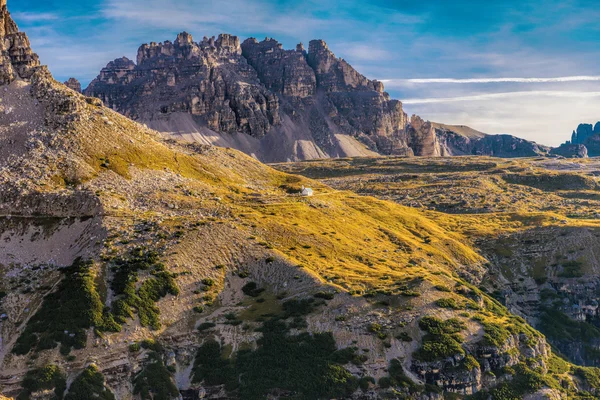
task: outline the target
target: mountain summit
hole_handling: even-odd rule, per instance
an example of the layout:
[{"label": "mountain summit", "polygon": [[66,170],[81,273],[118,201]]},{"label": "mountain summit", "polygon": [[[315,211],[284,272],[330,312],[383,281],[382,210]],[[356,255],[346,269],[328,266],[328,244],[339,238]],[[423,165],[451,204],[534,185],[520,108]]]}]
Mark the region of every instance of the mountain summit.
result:
[{"label": "mountain summit", "polygon": [[6,0],[0,0],[0,84],[7,84],[18,78],[30,78],[36,68],[40,65],[38,56],[31,50],[29,41],[26,34],[20,31],[8,12]]},{"label": "mountain summit", "polygon": [[109,63],[85,91],[86,95],[100,98],[111,108],[170,136],[239,149],[264,161],[279,161],[369,155],[404,155],[437,156],[477,154],[509,157],[538,155],[547,151],[542,146],[506,135],[498,137],[483,134],[477,137],[460,134],[460,130],[422,123],[420,118],[409,120],[400,101],[391,99],[382,82],[367,79],[344,60],[336,57],[323,40],[310,41],[307,52],[301,42],[292,50],[285,50],[280,42],[270,38],[260,41],[250,38],[241,43],[237,36],[225,34],[195,42],[189,33],[183,32],[172,42],[143,44],[139,49],[136,63],[126,58],[117,59]]}]

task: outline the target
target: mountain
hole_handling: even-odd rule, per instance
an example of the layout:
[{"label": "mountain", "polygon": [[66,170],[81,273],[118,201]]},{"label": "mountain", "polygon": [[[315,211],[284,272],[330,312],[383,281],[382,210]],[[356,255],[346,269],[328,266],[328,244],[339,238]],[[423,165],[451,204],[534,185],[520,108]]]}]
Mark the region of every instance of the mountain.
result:
[{"label": "mountain", "polygon": [[[565,399],[598,397],[600,370],[572,365],[553,353],[544,336],[489,294],[496,281],[477,241],[483,234],[501,253],[506,235],[537,225],[581,228],[588,221],[551,219],[555,215],[524,211],[494,214],[487,218],[425,210],[333,188],[316,180],[275,170],[238,151],[199,144],[175,142],[54,80],[29,47],[26,35],[17,30],[4,1],[0,0],[0,40],[3,77],[0,125],[0,393],[22,399],[285,399],[364,399],[403,398],[414,400],[471,397],[475,399]],[[525,173],[519,184],[544,185],[564,179],[592,190],[594,179],[574,179],[558,172],[551,179],[508,164],[503,174]],[[489,160],[459,158],[456,166],[433,161],[427,168],[468,170],[480,176]],[[357,158],[358,170],[384,166],[394,158]],[[510,244],[529,257],[529,242],[516,240]],[[560,259],[560,266],[572,275],[580,269]],[[314,197],[299,196],[302,186],[313,188]],[[460,192],[479,181],[471,178],[467,184],[453,189]],[[340,169],[349,165],[346,160],[335,160]],[[444,178],[430,172],[426,179]],[[421,166],[408,163],[407,171]]]},{"label": "mountain", "polygon": [[136,63],[124,57],[110,62],[85,91],[86,95],[100,98],[111,108],[171,137],[235,148],[266,162],[354,156],[385,155],[410,155],[429,156],[479,154],[509,157],[533,156],[545,153],[548,149],[530,142],[506,135],[501,137],[492,135],[471,136],[462,134],[466,129],[429,125],[416,116],[409,121],[400,101],[390,99],[381,82],[367,79],[344,60],[335,56],[323,40],[312,40],[307,51],[301,43],[293,50],[286,50],[276,40],[268,38],[260,42],[253,38],[241,42],[237,37],[225,34],[196,43],[190,34],[183,32],[172,42],[144,44],[139,48]]},{"label": "mountain", "polygon": [[597,122],[594,127],[592,124],[580,124],[576,130],[571,134],[571,140],[566,142],[558,148],[553,150],[553,153],[569,157],[595,157],[600,156],[600,122]]}]

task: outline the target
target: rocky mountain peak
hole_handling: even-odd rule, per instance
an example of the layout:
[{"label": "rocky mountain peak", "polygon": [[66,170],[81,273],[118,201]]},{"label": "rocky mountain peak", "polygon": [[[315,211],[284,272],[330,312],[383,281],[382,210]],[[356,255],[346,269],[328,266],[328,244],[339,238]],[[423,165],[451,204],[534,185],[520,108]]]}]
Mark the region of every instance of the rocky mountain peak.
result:
[{"label": "rocky mountain peak", "polygon": [[18,78],[26,79],[30,78],[36,68],[40,65],[38,56],[31,49],[29,40],[26,34],[19,31],[18,27],[11,17],[8,11],[6,0],[0,0],[0,84],[7,84]]},{"label": "rocky mountain peak", "polygon": [[325,41],[321,40],[312,40],[309,44],[309,48],[307,58],[308,64],[314,69],[317,79],[318,85],[322,87],[327,91],[335,92],[351,90],[366,91],[373,90],[383,94],[384,88],[382,82],[372,81],[356,71],[351,65],[341,58],[337,58],[334,53],[330,50]]},{"label": "rocky mountain peak", "polygon": [[82,91],[81,83],[75,78],[71,77],[66,82],[65,80],[64,85],[75,91],[79,93],[83,92]]},{"label": "rocky mountain peak", "polygon": [[189,45],[193,44],[193,39],[192,35],[187,32],[183,32],[179,34],[178,34],[174,44],[177,46]]}]

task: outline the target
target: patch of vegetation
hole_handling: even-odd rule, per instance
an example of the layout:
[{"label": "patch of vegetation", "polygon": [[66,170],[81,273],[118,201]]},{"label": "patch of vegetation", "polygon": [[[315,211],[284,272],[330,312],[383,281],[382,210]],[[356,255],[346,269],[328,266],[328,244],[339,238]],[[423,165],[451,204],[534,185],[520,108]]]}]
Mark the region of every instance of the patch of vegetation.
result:
[{"label": "patch of vegetation", "polygon": [[101,330],[117,330],[121,326],[113,326],[114,321],[107,317],[101,300],[94,283],[94,277],[91,271],[92,262],[78,259],[71,266],[62,270],[64,276],[57,289],[45,297],[41,307],[28,322],[24,331],[18,339],[12,353],[19,355],[27,354],[32,350],[40,351],[54,348],[61,342],[61,353],[68,354],[72,348],[80,349],[85,347],[87,339],[86,330],[94,326]]},{"label": "patch of vegetation", "polygon": [[[114,274],[111,286],[116,298],[113,302],[112,312],[116,321],[121,324],[125,323],[129,318],[133,318],[134,311],[137,311],[141,325],[150,327],[156,330],[161,327],[158,308],[155,303],[168,294],[178,295],[179,291],[173,275],[165,270],[165,266],[158,262],[158,253],[141,248],[130,251],[129,259],[120,259],[115,261]],[[152,276],[145,280],[137,291],[136,287],[140,271],[150,271]]]},{"label": "patch of vegetation", "polygon": [[400,334],[396,335],[396,339],[397,339],[404,342],[412,342],[413,340],[413,338],[406,332],[401,332]]},{"label": "patch of vegetation", "polygon": [[172,379],[169,371],[158,354],[153,352],[149,356],[143,368],[133,381],[134,389],[133,393],[140,395],[141,400],[170,400],[179,396],[179,392]]},{"label": "patch of vegetation", "polygon": [[211,329],[215,327],[216,325],[215,323],[209,322],[204,322],[199,325],[197,329],[199,330],[197,331],[203,331]]},{"label": "patch of vegetation", "polygon": [[452,356],[466,354],[461,344],[463,340],[459,332],[466,328],[465,324],[459,320],[454,318],[445,321],[435,317],[429,316],[423,318],[418,322],[421,329],[427,332],[423,339],[421,347],[412,355],[415,359],[423,361],[431,361],[442,360]]},{"label": "patch of vegetation", "polygon": [[333,292],[329,292],[321,291],[315,294],[314,295],[315,298],[318,298],[326,300],[331,300],[335,297],[335,293]]},{"label": "patch of vegetation", "polygon": [[435,303],[438,307],[457,310],[464,308],[453,298],[441,298],[443,299],[438,299]]},{"label": "patch of vegetation", "polygon": [[341,366],[347,363],[362,363],[364,358],[357,354],[356,348],[338,350],[333,337],[330,333],[320,333],[316,334],[302,333],[295,335],[290,334],[290,329],[295,327],[296,321],[314,310],[316,303],[313,298],[287,301],[283,305],[283,313],[266,320],[259,330],[264,335],[257,342],[257,348],[253,350],[240,350],[231,359],[226,349],[214,341],[206,341],[197,352],[192,374],[194,382],[203,382],[207,385],[224,385],[229,392],[236,392],[240,398],[251,400],[263,399],[275,389],[292,392],[292,398],[305,399],[342,398],[354,392],[358,387],[359,381]]},{"label": "patch of vegetation", "polygon": [[65,396],[65,400],[86,400],[92,398],[102,400],[114,400],[115,396],[108,390],[104,384],[104,377],[100,372],[96,366],[92,365],[86,368],[70,385],[68,394]]},{"label": "patch of vegetation", "polygon": [[[591,323],[581,321],[577,321],[570,318],[565,314],[558,310],[550,308],[542,308],[541,311],[538,328],[551,342],[568,343],[580,343],[592,350],[594,349],[594,345],[600,338],[600,329]],[[587,351],[585,355],[588,360],[592,362],[597,358],[593,351]]]},{"label": "patch of vegetation", "polygon": [[379,382],[380,386],[385,387],[393,387],[402,389],[404,391],[408,391],[409,394],[416,394],[425,392],[425,387],[420,385],[415,384],[405,373],[401,363],[398,359],[393,359],[390,363],[390,365],[388,369],[389,377]]},{"label": "patch of vegetation", "polygon": [[579,278],[584,276],[583,267],[583,263],[579,261],[567,261],[562,264],[563,271],[557,275],[560,277],[567,278]]},{"label": "patch of vegetation", "polygon": [[22,383],[23,390],[16,399],[19,400],[29,400],[32,393],[43,390],[54,390],[54,399],[61,400],[67,387],[66,376],[57,365],[48,365],[44,367],[32,370],[27,372]]},{"label": "patch of vegetation", "polygon": [[526,394],[533,393],[545,386],[554,387],[553,383],[548,381],[541,373],[530,368],[525,363],[521,363],[513,367],[514,371],[513,379],[509,382],[503,382],[490,391],[481,391],[474,395],[468,397],[469,400],[487,400],[491,398],[493,400],[515,400],[522,399]]},{"label": "patch of vegetation", "polygon": [[511,334],[511,332],[503,326],[499,324],[480,321],[484,331],[484,335],[482,340],[482,344],[486,346],[491,346],[500,347],[506,343]]},{"label": "patch of vegetation", "polygon": [[242,288],[243,293],[249,296],[253,297],[257,297],[261,295],[265,290],[264,288],[259,288],[257,283],[252,281],[244,285]]}]

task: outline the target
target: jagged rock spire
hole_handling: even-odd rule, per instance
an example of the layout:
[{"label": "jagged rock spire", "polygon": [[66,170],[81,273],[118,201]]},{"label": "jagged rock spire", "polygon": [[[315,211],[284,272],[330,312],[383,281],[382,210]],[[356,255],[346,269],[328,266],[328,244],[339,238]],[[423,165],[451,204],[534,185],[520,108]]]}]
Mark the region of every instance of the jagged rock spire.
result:
[{"label": "jagged rock spire", "polygon": [[8,11],[6,0],[0,0],[0,85],[9,83],[18,78],[26,79],[30,78],[34,71],[40,65],[38,56],[31,49],[29,40],[26,34],[19,31],[17,25],[12,19]]}]

